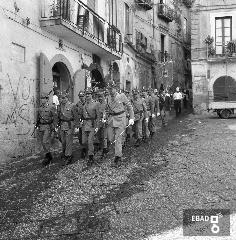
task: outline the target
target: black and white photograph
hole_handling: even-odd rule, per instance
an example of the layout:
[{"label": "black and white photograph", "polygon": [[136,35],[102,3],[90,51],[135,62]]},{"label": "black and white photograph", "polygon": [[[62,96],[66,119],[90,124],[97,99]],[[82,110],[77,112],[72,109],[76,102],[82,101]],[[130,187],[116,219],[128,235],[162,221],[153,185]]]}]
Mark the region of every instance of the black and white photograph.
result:
[{"label": "black and white photograph", "polygon": [[0,240],[236,240],[236,0],[0,0]]}]

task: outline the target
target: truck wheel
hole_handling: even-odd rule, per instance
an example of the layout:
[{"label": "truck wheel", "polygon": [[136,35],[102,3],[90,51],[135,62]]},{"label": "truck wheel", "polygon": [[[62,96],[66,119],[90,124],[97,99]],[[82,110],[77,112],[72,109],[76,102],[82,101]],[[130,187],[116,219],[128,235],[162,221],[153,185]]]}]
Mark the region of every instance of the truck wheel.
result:
[{"label": "truck wheel", "polygon": [[229,110],[225,109],[221,111],[220,114],[221,118],[226,119],[228,119],[231,113]]}]

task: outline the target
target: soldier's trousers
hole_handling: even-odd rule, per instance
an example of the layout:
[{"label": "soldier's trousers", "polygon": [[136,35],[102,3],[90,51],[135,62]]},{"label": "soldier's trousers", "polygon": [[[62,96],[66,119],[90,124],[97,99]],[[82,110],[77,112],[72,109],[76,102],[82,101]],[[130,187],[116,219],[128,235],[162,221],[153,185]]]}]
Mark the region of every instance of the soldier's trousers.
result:
[{"label": "soldier's trousers", "polygon": [[112,140],[115,141],[115,156],[118,157],[122,157],[122,146],[124,138],[123,136],[125,133],[125,127],[121,126],[123,127],[110,127],[112,132]]},{"label": "soldier's trousers", "polygon": [[148,127],[150,132],[151,133],[155,133],[156,131],[156,129],[155,118],[149,117]]},{"label": "soldier's trousers", "polygon": [[142,131],[143,129],[142,130],[143,126],[142,128],[143,122],[143,118],[140,119],[134,122],[134,124],[133,129],[135,133],[135,137],[138,139],[142,139],[143,135]]},{"label": "soldier's trousers", "polygon": [[66,157],[67,156],[72,156],[72,152],[73,138],[73,130],[71,129],[67,130],[60,130],[61,139],[62,145],[62,149]]},{"label": "soldier's trousers", "polygon": [[90,131],[85,131],[83,128],[82,131],[82,143],[85,148],[88,148],[88,154],[89,156],[94,155],[94,129]]},{"label": "soldier's trousers", "polygon": [[102,149],[107,148],[108,134],[108,132],[107,127],[103,126],[105,127],[100,127],[97,134],[98,138],[101,148]]},{"label": "soldier's trousers", "polygon": [[145,119],[143,119],[142,122],[143,134],[145,138],[149,138],[150,134],[150,132],[148,126],[148,122],[145,121]]},{"label": "soldier's trousers", "polygon": [[47,129],[43,130],[41,130],[38,132],[40,141],[42,145],[44,151],[46,152],[50,152],[51,144],[51,134],[52,134],[51,130]]}]

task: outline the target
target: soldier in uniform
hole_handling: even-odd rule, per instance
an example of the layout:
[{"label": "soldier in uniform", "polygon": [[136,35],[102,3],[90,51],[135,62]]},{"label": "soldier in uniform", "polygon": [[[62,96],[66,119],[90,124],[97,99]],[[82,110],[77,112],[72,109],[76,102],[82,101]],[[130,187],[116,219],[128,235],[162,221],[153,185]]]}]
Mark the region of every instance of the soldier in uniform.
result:
[{"label": "soldier in uniform", "polygon": [[156,119],[155,108],[155,100],[153,96],[152,90],[151,87],[148,91],[147,104],[147,108],[150,113],[149,116],[149,128],[151,138],[155,133],[156,131],[155,117]]},{"label": "soldier in uniform", "polygon": [[113,82],[108,85],[108,86],[110,93],[110,98],[107,103],[106,110],[107,115],[108,113],[108,124],[109,122],[108,128],[111,128],[115,141],[115,158],[114,162],[115,166],[119,166],[121,164],[122,150],[122,142],[123,138],[122,136],[125,131],[126,125],[126,119],[125,106],[127,107],[129,114],[130,119],[129,120],[129,125],[133,125],[134,123],[134,115],[133,108],[130,102],[124,93],[118,93],[116,87],[117,87],[115,83]]},{"label": "soldier in uniform", "polygon": [[106,123],[104,120],[105,118],[106,104],[106,100],[103,91],[99,91],[98,94],[98,106],[99,118],[98,127],[98,131],[97,135],[99,140],[100,146],[101,151],[102,149],[102,159],[108,152],[108,143],[107,145],[108,135]]},{"label": "soldier in uniform", "polygon": [[85,103],[83,107],[83,116],[82,137],[83,149],[87,149],[82,151],[86,151],[88,150],[89,159],[87,165],[90,166],[94,163],[94,135],[98,130],[97,125],[98,127],[99,116],[98,107],[98,103],[93,100],[92,97],[92,92],[89,88],[86,92],[86,99]]},{"label": "soldier in uniform", "polygon": [[136,147],[140,146],[143,135],[142,132],[142,125],[144,118],[146,123],[147,121],[148,123],[147,110],[146,105],[143,99],[141,98],[140,97],[139,92],[140,91],[136,90],[134,91],[133,92],[133,100],[131,100],[134,112],[134,129],[135,135],[137,140],[135,145]]},{"label": "soldier in uniform", "polygon": [[[147,110],[147,117],[149,120],[151,112],[150,109],[151,109],[148,96],[146,91],[144,89],[142,92],[142,100],[143,100]],[[147,139],[150,137],[150,133],[148,125],[148,120],[147,122],[144,118],[143,120],[143,124],[142,122],[143,128],[143,136],[144,134],[143,138],[144,142],[148,140]]]},{"label": "soldier in uniform", "polygon": [[76,104],[70,102],[68,98],[68,94],[67,92],[63,92],[59,97],[60,105],[58,109],[59,124],[60,130],[59,128],[62,144],[62,156],[65,160],[65,165],[71,164],[72,160],[72,153],[73,137],[75,129],[76,127],[76,130],[79,126],[79,120],[78,111],[76,105]]},{"label": "soldier in uniform", "polygon": [[78,95],[79,96],[79,100],[77,104],[76,104],[79,116],[80,123],[79,124],[79,129],[78,136],[79,142],[82,146],[82,119],[83,107],[85,103],[85,95],[83,91],[80,91]]},{"label": "soldier in uniform", "polygon": [[45,157],[42,163],[45,166],[49,164],[52,160],[51,147],[51,142],[52,132],[56,130],[55,129],[57,125],[57,120],[58,122],[57,116],[56,107],[48,103],[49,98],[49,94],[43,93],[41,95],[40,102],[40,106],[37,113],[37,121],[36,126],[38,130],[38,133],[40,141],[43,147],[43,149],[45,153]]}]

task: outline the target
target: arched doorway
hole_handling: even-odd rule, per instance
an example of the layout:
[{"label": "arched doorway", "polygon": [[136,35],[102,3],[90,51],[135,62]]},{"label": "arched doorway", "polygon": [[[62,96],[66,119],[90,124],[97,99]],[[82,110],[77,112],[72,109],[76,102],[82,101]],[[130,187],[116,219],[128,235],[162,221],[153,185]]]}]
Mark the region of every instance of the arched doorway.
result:
[{"label": "arched doorway", "polygon": [[[86,70],[90,71],[91,83],[91,87],[93,88],[97,87],[98,88],[103,88],[105,87],[105,83],[104,78],[102,67],[98,64],[97,63],[93,63],[88,66],[85,64],[82,65],[82,69],[86,69]],[[85,85],[86,89],[90,85],[86,79]]]},{"label": "arched doorway", "polygon": [[125,75],[125,89],[129,91],[132,90],[133,78],[131,67],[128,65],[127,64]]},{"label": "arched doorway", "polygon": [[217,78],[213,86],[214,97],[214,101],[236,101],[236,83],[235,79],[229,76],[220,76],[222,77]]},{"label": "arched doorway", "polygon": [[91,71],[91,87],[94,88],[103,88],[105,87],[105,83],[101,73],[96,69],[95,69]]},{"label": "arched doorway", "polygon": [[118,64],[115,62],[114,62],[112,67],[113,71],[113,81],[118,85],[120,85],[120,73]]},{"label": "arched doorway", "polygon": [[71,99],[72,100],[73,100],[73,96],[71,82],[71,77],[68,69],[64,63],[60,62],[56,62],[53,66],[52,68],[53,78],[53,86],[54,90],[59,90],[60,92],[64,91],[68,91],[70,95]]}]

